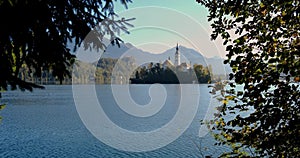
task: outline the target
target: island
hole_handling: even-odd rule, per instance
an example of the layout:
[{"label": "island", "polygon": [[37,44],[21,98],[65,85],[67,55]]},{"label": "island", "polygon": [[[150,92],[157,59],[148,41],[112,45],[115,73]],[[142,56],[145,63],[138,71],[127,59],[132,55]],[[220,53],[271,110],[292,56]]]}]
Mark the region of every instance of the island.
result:
[{"label": "island", "polygon": [[156,83],[165,84],[185,84],[206,83],[211,83],[211,78],[212,80],[211,74],[209,70],[209,68],[199,64],[194,64],[192,67],[190,62],[189,64],[185,62],[181,63],[180,60],[180,53],[179,48],[177,43],[177,45],[175,55],[175,65],[170,59],[170,57],[162,63],[154,63],[152,62],[147,65],[140,66],[135,72],[135,77],[130,78],[130,83],[133,84],[152,84]]}]

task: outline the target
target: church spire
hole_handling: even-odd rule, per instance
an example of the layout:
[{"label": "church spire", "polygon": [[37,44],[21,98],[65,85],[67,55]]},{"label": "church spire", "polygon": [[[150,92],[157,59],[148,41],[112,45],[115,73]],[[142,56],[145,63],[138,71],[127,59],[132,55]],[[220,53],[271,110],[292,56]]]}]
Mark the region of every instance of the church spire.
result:
[{"label": "church spire", "polygon": [[175,66],[179,66],[180,64],[180,55],[178,43],[177,43],[175,55]]}]

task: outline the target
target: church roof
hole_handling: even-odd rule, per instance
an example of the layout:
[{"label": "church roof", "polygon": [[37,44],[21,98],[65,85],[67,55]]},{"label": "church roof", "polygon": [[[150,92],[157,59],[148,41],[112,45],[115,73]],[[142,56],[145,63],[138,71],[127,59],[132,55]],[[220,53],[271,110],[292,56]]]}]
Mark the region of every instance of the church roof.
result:
[{"label": "church roof", "polygon": [[166,61],[162,64],[165,66],[170,66],[168,65],[174,66],[174,65],[171,60],[164,60]]}]

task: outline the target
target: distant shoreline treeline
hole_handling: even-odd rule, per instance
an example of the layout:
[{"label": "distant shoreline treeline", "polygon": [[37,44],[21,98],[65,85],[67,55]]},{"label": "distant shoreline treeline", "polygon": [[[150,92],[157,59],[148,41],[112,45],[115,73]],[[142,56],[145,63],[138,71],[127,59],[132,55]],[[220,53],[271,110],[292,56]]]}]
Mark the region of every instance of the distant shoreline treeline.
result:
[{"label": "distant shoreline treeline", "polygon": [[90,63],[86,63],[79,61],[75,61],[74,65],[67,67],[71,73],[69,76],[64,76],[63,80],[58,79],[60,78],[55,77],[55,73],[58,73],[49,68],[47,69],[42,67],[37,70],[26,65],[22,65],[18,74],[19,78],[27,82],[43,85],[56,85],[63,84],[61,85],[76,84],[89,84],[93,83],[100,84],[109,84],[113,83],[120,84],[126,83],[126,79],[128,84],[130,76],[130,71],[135,68],[134,64],[135,62],[133,57],[125,57],[121,59],[103,58],[99,59],[99,61],[91,64]]},{"label": "distant shoreline treeline", "polygon": [[[56,85],[63,84],[61,85],[76,84],[151,84],[155,83],[168,84],[177,84],[206,83],[212,83],[218,80],[225,78],[227,76],[218,76],[211,73],[211,68],[205,67],[201,65],[196,64],[190,69],[185,69],[181,67],[165,67],[159,63],[154,64],[150,63],[146,66],[141,66],[136,69],[135,60],[133,57],[126,57],[122,59],[105,58],[101,58],[97,63],[89,64],[78,61],[76,61],[74,65],[68,69],[72,69],[73,73],[71,76],[66,76],[64,80],[60,81],[59,79],[54,77],[52,69],[45,69],[41,68],[40,73],[36,73],[35,69],[30,69],[24,65],[19,73],[20,78],[33,83],[44,85]],[[132,70],[137,69],[134,71]]]}]

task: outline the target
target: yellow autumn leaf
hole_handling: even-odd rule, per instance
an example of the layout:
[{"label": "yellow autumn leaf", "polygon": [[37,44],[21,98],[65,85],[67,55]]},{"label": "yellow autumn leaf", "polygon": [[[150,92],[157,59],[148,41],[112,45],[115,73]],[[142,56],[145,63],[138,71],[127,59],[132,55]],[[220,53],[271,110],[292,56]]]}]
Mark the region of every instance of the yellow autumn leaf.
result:
[{"label": "yellow autumn leaf", "polygon": [[236,97],[234,96],[226,96],[226,98],[225,96],[226,100],[232,100]]},{"label": "yellow autumn leaf", "polygon": [[1,104],[0,106],[0,110],[4,109],[5,108],[5,104]]},{"label": "yellow autumn leaf", "polygon": [[228,104],[228,100],[224,99],[223,101],[222,99],[222,104]]}]

